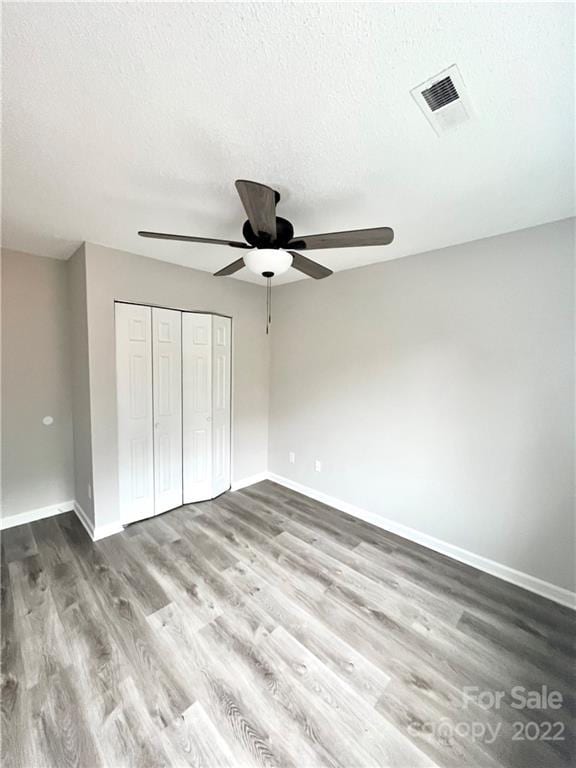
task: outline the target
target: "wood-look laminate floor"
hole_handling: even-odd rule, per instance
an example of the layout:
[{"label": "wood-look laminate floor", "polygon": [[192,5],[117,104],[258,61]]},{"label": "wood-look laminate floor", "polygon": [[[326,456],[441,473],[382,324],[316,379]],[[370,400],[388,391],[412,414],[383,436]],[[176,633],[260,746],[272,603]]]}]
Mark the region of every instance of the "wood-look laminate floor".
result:
[{"label": "wood-look laminate floor", "polygon": [[[2,748],[5,767],[235,766],[415,768],[421,766],[544,768],[570,765],[573,751],[575,613],[267,481],[214,501],[183,508],[129,527],[123,533],[93,544],[72,513],[3,532],[2,567]],[[540,691],[543,684],[562,695],[561,709],[515,709],[512,687]],[[504,691],[498,707],[463,702],[464,686],[476,686],[486,704],[490,692]]]}]

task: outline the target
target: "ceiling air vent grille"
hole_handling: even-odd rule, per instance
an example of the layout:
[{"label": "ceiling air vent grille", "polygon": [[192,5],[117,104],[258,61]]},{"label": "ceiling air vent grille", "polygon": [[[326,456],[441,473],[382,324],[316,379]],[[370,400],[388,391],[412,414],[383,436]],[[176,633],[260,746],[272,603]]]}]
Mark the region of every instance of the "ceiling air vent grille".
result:
[{"label": "ceiling air vent grille", "polygon": [[472,113],[471,105],[464,83],[457,66],[453,65],[411,90],[411,94],[430,124],[439,135],[469,120]]},{"label": "ceiling air vent grille", "polygon": [[435,83],[429,88],[422,91],[422,95],[432,111],[435,111],[459,98],[458,93],[450,77],[446,77]]}]

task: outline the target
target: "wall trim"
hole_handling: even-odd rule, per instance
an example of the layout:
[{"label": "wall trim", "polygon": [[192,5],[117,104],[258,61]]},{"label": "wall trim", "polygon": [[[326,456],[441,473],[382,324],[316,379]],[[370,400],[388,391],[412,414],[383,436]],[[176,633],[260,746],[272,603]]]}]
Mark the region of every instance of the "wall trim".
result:
[{"label": "wall trim", "polygon": [[265,480],[270,478],[269,473],[265,472],[263,472],[232,482],[230,490],[233,492]]},{"label": "wall trim", "polygon": [[364,521],[466,564],[572,609],[576,609],[576,593],[526,573],[514,569],[501,563],[479,555],[389,519],[383,517],[277,474],[268,472],[267,478],[272,481],[337,509]]},{"label": "wall trim", "polygon": [[74,510],[74,501],[70,500],[39,508],[29,510],[19,513],[0,518],[0,530],[4,530],[13,527],[30,523],[67,512]]},{"label": "wall trim", "polygon": [[76,515],[79,520],[82,524],[91,539],[93,539],[93,527],[92,523],[87,515],[79,503],[75,501],[73,508]]},{"label": "wall trim", "polygon": [[124,530],[124,526],[119,523],[115,523],[103,526],[94,526],[91,520],[78,502],[74,502],[73,507],[77,517],[82,524],[92,541],[97,541],[112,535],[120,533]]}]

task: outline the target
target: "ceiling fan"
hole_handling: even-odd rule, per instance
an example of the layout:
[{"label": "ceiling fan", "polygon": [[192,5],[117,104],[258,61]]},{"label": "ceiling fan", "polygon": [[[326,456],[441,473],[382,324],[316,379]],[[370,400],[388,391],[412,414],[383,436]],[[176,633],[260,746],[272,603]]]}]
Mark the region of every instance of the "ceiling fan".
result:
[{"label": "ceiling fan", "polygon": [[137,232],[141,237],[223,245],[248,250],[242,257],[216,272],[213,276],[229,276],[245,267],[268,280],[285,272],[291,267],[315,279],[321,279],[332,275],[333,271],[297,252],[302,250],[387,245],[393,241],[394,235],[392,228],[384,227],[294,237],[294,229],[289,221],[276,215],[276,206],[280,200],[280,193],[267,186],[250,180],[236,180],[235,185],[248,218],[243,227],[242,234],[247,242],[144,231]]}]

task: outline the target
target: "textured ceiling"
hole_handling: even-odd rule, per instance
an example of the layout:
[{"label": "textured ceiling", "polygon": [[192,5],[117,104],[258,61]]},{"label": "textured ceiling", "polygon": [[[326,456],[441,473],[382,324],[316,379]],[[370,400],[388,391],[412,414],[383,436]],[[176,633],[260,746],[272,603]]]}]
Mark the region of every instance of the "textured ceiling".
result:
[{"label": "textured ceiling", "polygon": [[[574,8],[572,4],[185,3],[3,3],[3,245],[19,250],[66,259],[83,239],[214,272],[239,256],[230,248],[144,240],[135,235],[138,228],[237,239],[244,216],[233,185],[234,178],[251,178],[274,186],[283,194],[278,213],[294,222],[297,234],[387,225],[396,229],[396,241],[389,247],[317,251],[318,260],[337,270],[425,251],[574,215]],[[473,120],[438,138],[410,96],[411,88],[456,62],[466,82],[475,112]]]}]

